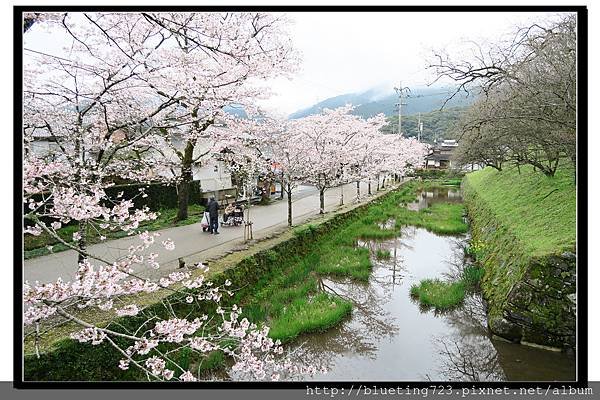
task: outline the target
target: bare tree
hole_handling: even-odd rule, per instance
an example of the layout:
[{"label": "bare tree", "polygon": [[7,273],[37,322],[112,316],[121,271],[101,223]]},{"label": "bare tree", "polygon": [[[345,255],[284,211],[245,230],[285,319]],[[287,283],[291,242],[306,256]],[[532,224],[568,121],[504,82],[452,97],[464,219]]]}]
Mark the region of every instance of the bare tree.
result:
[{"label": "bare tree", "polygon": [[[562,158],[567,158],[576,166],[576,16],[569,14],[544,26],[536,24],[518,30],[511,40],[485,47],[474,43],[472,49],[473,58],[456,61],[445,53],[439,52],[434,54],[434,62],[429,66],[437,71],[438,79],[449,78],[459,83],[454,95],[460,91],[479,93],[479,99],[461,121],[459,137],[468,149],[462,149],[459,159],[470,163],[476,162],[501,168],[502,162],[510,161],[518,165],[529,164],[549,176],[553,176]],[[501,162],[498,157],[506,157]],[[494,145],[494,136],[498,139]]]}]

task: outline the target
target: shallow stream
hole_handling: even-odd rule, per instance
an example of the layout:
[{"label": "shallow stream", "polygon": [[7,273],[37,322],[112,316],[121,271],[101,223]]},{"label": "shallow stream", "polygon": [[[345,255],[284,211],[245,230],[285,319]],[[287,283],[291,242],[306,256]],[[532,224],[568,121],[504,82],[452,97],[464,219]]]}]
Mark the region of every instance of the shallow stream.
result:
[{"label": "shallow stream", "polygon": [[[358,246],[368,246],[372,251],[374,268],[368,283],[359,283],[348,280],[342,281],[325,280],[324,284],[331,290],[355,303],[351,316],[339,325],[325,332],[301,336],[295,345],[298,357],[305,362],[326,366],[327,374],[314,376],[312,380],[413,381],[433,380],[438,381],[540,381],[573,380],[575,376],[575,356],[513,343],[490,337],[487,329],[484,305],[479,295],[470,295],[458,309],[443,313],[424,309],[409,296],[410,286],[425,278],[442,278],[456,276],[462,268],[467,237],[463,235],[444,236],[435,234],[421,228],[407,226],[397,238],[384,241],[358,242]],[[420,192],[418,201],[406,206],[420,209],[436,201],[460,201],[460,195],[455,189]],[[375,259],[377,249],[390,251],[391,258],[384,260]]]}]

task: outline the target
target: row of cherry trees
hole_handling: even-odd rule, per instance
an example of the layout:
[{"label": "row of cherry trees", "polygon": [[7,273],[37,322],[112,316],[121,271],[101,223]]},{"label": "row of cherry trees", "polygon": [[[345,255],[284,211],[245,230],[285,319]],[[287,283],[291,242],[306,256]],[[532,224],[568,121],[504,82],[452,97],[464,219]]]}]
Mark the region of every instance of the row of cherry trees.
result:
[{"label": "row of cherry trees", "polygon": [[[174,249],[175,242],[140,229],[140,224],[158,216],[149,210],[133,207],[133,198],[108,195],[106,189],[121,181],[149,182],[161,179],[175,181],[180,199],[179,218],[186,218],[192,167],[217,154],[247,177],[248,182],[258,173],[270,170],[271,161],[278,161],[288,195],[300,181],[315,183],[321,194],[321,212],[325,190],[337,184],[392,173],[402,173],[409,165],[417,165],[424,150],[420,144],[397,136],[378,134],[384,118],[361,119],[351,115],[350,106],[295,121],[234,121],[223,109],[235,103],[252,112],[255,102],[269,92],[259,84],[269,78],[294,73],[300,61],[287,33],[287,21],[284,16],[262,13],[28,13],[24,14],[23,161],[24,218],[27,222],[26,235],[46,234],[78,253],[78,269],[73,279],[42,283],[25,281],[23,300],[26,334],[34,337],[37,353],[40,336],[66,321],[76,322],[82,330],[72,334],[73,339],[93,345],[112,346],[121,356],[120,369],[138,368],[151,380],[197,380],[200,375],[177,363],[175,355],[184,348],[202,357],[214,351],[224,351],[234,362],[229,375],[237,379],[276,379],[295,374],[314,373],[317,367],[292,363],[279,343],[269,339],[267,327],[257,327],[241,316],[241,308],[222,301],[234,293],[229,281],[218,287],[196,273],[175,272],[157,279],[143,272],[160,268],[154,248],[159,241],[167,252]],[[95,230],[103,241],[107,231],[123,231],[140,241],[118,260],[104,258],[88,249],[86,235]],[[82,316],[81,310],[93,308],[140,321],[138,329],[100,326]],[[173,293],[164,303],[166,313],[147,310],[137,302],[139,294],[167,290]],[[41,48],[28,41],[30,33],[44,28],[66,43],[60,51]],[[57,231],[67,224],[79,225],[71,240],[64,240]],[[216,312],[207,312],[207,303],[215,303]],[[49,147],[40,150],[40,139],[44,139]],[[210,143],[200,149],[200,141]],[[215,126],[224,122],[226,129]]]},{"label": "row of cherry trees", "polygon": [[[222,300],[233,294],[229,281],[218,287],[197,273],[177,272],[155,279],[137,270],[160,268],[156,253],[149,250],[159,240],[167,252],[176,246],[170,238],[158,239],[158,234],[140,230],[140,223],[157,217],[147,209],[135,209],[131,198],[111,197],[104,190],[120,180],[143,182],[175,178],[182,205],[186,204],[192,166],[210,153],[194,151],[201,136],[212,142],[221,141],[221,130],[210,128],[224,114],[223,107],[233,103],[249,107],[266,92],[258,84],[265,79],[294,72],[299,60],[286,32],[286,18],[266,13],[31,13],[24,14],[24,76],[23,99],[24,168],[23,173],[24,217],[28,224],[25,235],[38,235],[44,232],[78,253],[78,269],[73,279],[42,283],[25,281],[23,300],[26,335],[33,335],[37,353],[40,336],[67,321],[78,323],[82,330],[71,335],[80,342],[113,347],[121,356],[120,369],[138,368],[151,380],[198,380],[199,374],[181,366],[175,357],[183,347],[201,358],[214,351],[222,351],[234,361],[229,375],[237,379],[278,379],[289,374],[314,373],[315,367],[290,363],[279,343],[268,338],[268,328],[257,327],[241,316],[241,309]],[[102,232],[122,230],[139,239],[139,244],[131,246],[127,255],[116,260],[105,259],[87,249],[86,233],[92,230]],[[141,321],[136,329],[100,326],[80,311],[91,308]],[[161,290],[173,292],[165,303],[165,312],[149,311],[137,303],[138,295]],[[45,29],[65,43],[61,50],[48,50],[35,45],[28,35]],[[71,240],[63,240],[57,232],[63,225],[76,223],[80,227]],[[49,144],[47,149],[40,149],[40,138]],[[188,208],[182,207],[179,217],[184,218]],[[216,312],[211,312],[209,303],[216,303]],[[172,177],[158,171],[172,171]]]},{"label": "row of cherry trees", "polygon": [[410,169],[422,165],[428,147],[414,139],[395,135],[385,135],[380,132],[386,122],[383,114],[366,119],[352,114],[353,106],[349,105],[332,110],[325,109],[322,113],[295,120],[279,120],[266,118],[255,120],[231,121],[230,126],[231,130],[242,136],[236,143],[247,142],[243,149],[238,148],[235,152],[244,152],[248,158],[256,158],[254,173],[267,175],[272,172],[272,165],[269,161],[276,163],[276,178],[280,181],[288,199],[288,225],[292,226],[292,191],[301,183],[313,184],[319,190],[320,213],[324,213],[324,196],[327,189],[352,182],[357,183],[357,200],[360,200],[360,181],[376,179],[379,187],[380,179],[392,174],[402,176]]}]

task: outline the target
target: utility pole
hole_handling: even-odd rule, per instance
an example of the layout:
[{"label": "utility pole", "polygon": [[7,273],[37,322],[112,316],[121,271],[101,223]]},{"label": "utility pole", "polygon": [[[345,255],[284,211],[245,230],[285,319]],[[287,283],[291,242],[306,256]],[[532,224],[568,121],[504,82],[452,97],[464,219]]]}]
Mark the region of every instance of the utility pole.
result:
[{"label": "utility pole", "polygon": [[398,134],[401,135],[402,133],[401,128],[402,106],[402,105],[406,105],[408,103],[403,103],[404,91],[406,91],[410,92],[410,89],[407,87],[402,87],[401,82],[400,83],[399,87],[393,87],[396,92],[398,96],[398,103],[396,103],[396,106],[398,106]]},{"label": "utility pole", "polygon": [[421,116],[419,112],[418,115],[418,140],[420,143],[421,139],[423,130],[423,123],[421,120]]}]

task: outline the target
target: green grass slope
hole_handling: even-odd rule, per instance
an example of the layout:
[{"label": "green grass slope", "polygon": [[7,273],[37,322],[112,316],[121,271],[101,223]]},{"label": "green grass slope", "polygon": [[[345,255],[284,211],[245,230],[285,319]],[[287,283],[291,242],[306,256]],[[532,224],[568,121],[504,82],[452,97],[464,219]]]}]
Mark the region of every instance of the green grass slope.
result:
[{"label": "green grass slope", "polygon": [[515,168],[499,171],[489,168],[465,175],[466,182],[487,205],[494,215],[503,225],[507,226],[531,256],[541,256],[563,250],[574,250],[576,235],[576,193],[572,169],[564,168],[558,171],[554,177],[548,177],[530,167],[524,166],[520,172]]},{"label": "green grass slope", "polygon": [[497,171],[490,168],[467,174],[463,182],[463,194],[471,223],[472,239],[468,251],[485,269],[481,287],[488,304],[488,322],[491,330],[499,336],[515,341],[524,341],[556,347],[574,346],[575,339],[576,231],[576,188],[573,178],[573,170],[566,167],[558,171],[554,177],[549,177],[528,167],[521,167],[520,171],[514,168]]}]

